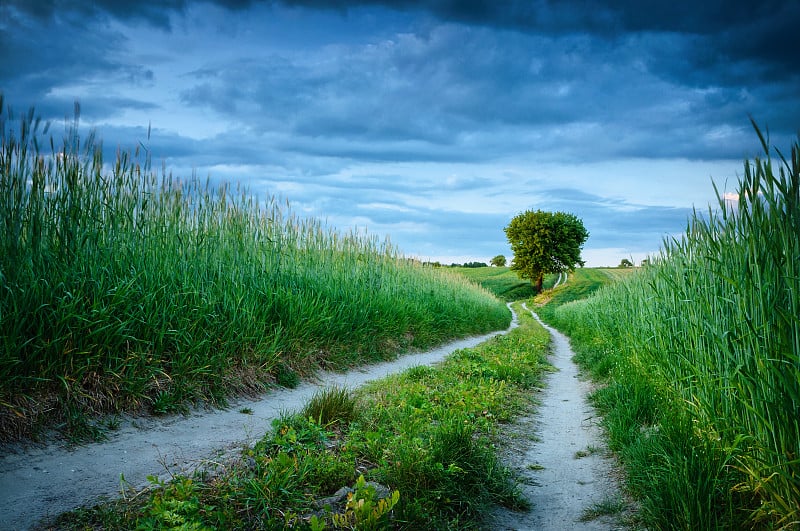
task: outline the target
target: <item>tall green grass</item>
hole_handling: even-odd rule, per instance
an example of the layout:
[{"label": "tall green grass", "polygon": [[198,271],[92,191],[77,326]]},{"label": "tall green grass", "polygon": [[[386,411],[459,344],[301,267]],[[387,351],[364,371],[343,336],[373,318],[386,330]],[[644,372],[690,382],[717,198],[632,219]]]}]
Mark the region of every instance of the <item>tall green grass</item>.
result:
[{"label": "tall green grass", "polygon": [[183,408],[192,399],[221,400],[231,393],[264,389],[272,380],[322,367],[337,368],[390,356],[409,348],[430,346],[450,338],[506,327],[511,315],[499,300],[455,275],[414,264],[388,242],[356,232],[342,233],[291,213],[288,206],[273,198],[259,199],[229,184],[215,189],[209,181],[183,180],[150,170],[148,151],[120,152],[112,163],[105,162],[94,138],[79,139],[77,117],[61,142],[55,141],[33,111],[16,117],[0,98],[0,415],[0,439],[30,434],[34,425],[47,417],[69,421],[82,415],[148,407],[157,412]]},{"label": "tall green grass", "polygon": [[744,526],[791,527],[800,523],[800,150],[795,142],[788,158],[778,152],[775,160],[759,131],[765,155],[746,162],[733,201],[718,192],[718,206],[692,216],[683,237],[667,241],[655,264],[583,301],[562,305],[551,312],[552,321],[569,332],[580,349],[580,357],[598,377],[609,378],[609,385],[594,396],[605,413],[613,442],[629,464],[630,485],[644,498],[643,512],[655,528],[739,528]]}]

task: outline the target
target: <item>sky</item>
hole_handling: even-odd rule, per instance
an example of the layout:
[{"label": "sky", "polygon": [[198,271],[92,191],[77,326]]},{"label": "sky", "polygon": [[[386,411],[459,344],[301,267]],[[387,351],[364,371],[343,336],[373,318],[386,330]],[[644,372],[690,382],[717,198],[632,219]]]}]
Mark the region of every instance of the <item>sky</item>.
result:
[{"label": "sky", "polygon": [[252,194],[288,201],[294,213],[319,219],[336,231],[357,230],[391,240],[406,256],[449,264],[513,256],[503,230],[514,216],[528,210],[568,211],[581,219],[590,234],[582,253],[587,266],[616,266],[624,257],[637,262],[660,249],[664,238],[682,235],[694,208],[703,211],[717,202],[712,181],[722,193],[733,190],[746,160],[762,153],[751,117],[778,148],[788,152],[800,129],[800,1],[480,0],[287,0],[283,1],[219,0],[196,2],[185,0],[0,0],[0,91],[16,113],[32,107],[45,119],[64,124],[79,101],[81,127],[96,130],[109,162],[117,151],[147,145],[155,168],[166,167],[175,177],[208,176],[215,182],[242,183]]}]

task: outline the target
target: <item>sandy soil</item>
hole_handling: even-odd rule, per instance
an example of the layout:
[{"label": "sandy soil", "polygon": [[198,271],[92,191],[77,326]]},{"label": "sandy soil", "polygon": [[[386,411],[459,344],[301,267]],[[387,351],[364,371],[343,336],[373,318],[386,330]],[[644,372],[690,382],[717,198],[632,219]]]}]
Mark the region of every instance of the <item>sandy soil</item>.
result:
[{"label": "sandy soil", "polygon": [[556,370],[545,377],[545,388],[536,394],[539,404],[534,415],[518,419],[506,433],[510,445],[502,450],[503,461],[522,478],[522,492],[533,505],[529,512],[496,511],[493,516],[492,530],[608,530],[625,528],[610,516],[581,522],[584,511],[599,503],[622,498],[616,482],[614,463],[603,443],[596,413],[586,399],[590,384],[580,378],[567,337],[556,330],[542,323],[551,332],[552,348],[550,359]]},{"label": "sandy soil", "polygon": [[[334,385],[352,388],[413,366],[438,363],[454,350],[468,348],[517,326],[516,316],[508,330],[454,342],[429,352],[405,355],[394,361],[368,366],[345,373],[322,373],[316,382],[307,382],[295,389],[278,389],[256,400],[240,401],[223,410],[198,410],[187,416],[144,419],[126,419],[109,441],[68,449],[58,445],[17,449],[0,456],[0,530],[28,529],[40,522],[68,510],[95,503],[104,497],[116,497],[127,487],[138,489],[148,485],[147,476],[153,474],[165,480],[172,473],[185,473],[224,460],[245,445],[253,444],[270,429],[272,420],[282,413],[300,409],[320,387]],[[554,344],[552,362],[559,369],[548,377],[546,390],[540,394],[541,404],[536,414],[519,420],[509,430],[510,447],[504,449],[503,460],[523,477],[524,494],[533,502],[533,511],[526,513],[499,511],[494,514],[492,529],[614,529],[613,523],[604,520],[582,523],[576,522],[585,508],[616,494],[610,462],[598,449],[602,447],[592,410],[584,400],[588,385],[578,378],[566,337],[551,329]],[[593,451],[588,457],[576,458],[576,451]],[[241,413],[245,408],[253,413]]]}]

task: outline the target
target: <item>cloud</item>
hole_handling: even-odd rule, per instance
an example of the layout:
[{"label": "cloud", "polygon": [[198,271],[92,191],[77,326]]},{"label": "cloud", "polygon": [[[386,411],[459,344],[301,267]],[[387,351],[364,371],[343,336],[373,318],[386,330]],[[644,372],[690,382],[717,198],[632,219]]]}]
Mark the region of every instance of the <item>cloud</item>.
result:
[{"label": "cloud", "polygon": [[754,60],[764,63],[765,70],[778,77],[794,76],[800,65],[800,58],[795,52],[800,46],[800,35],[792,29],[800,18],[800,4],[780,0],[769,0],[758,3],[739,2],[734,4],[725,0],[715,0],[699,3],[693,0],[676,0],[669,2],[642,2],[635,0],[608,0],[604,2],[589,2],[585,0],[562,0],[557,2],[545,0],[500,2],[485,0],[454,2],[447,0],[337,0],[282,0],[280,4],[320,9],[331,8],[342,12],[362,6],[379,6],[404,11],[427,11],[441,20],[463,23],[467,25],[509,29],[528,33],[561,35],[579,33],[596,35],[611,39],[626,33],[662,33],[700,36],[688,57],[684,56],[693,67],[702,67],[715,62],[744,62]]},{"label": "cloud", "polygon": [[[0,67],[0,80],[15,79],[6,89],[8,100],[29,100],[47,114],[79,97],[97,111],[85,117],[98,121],[130,111],[158,115],[148,92],[170,90],[178,94],[183,107],[198,113],[209,111],[233,127],[253,135],[254,142],[274,142],[273,148],[314,157],[372,161],[488,161],[531,151],[544,160],[601,160],[619,157],[741,158],[751,141],[747,115],[770,128],[778,142],[796,133],[797,70],[786,70],[785,82],[760,85],[758,71],[729,60],[726,46],[713,46],[739,26],[759,35],[779,21],[773,14],[755,16],[749,9],[724,10],[723,23],[712,17],[707,28],[701,24],[705,7],[679,15],[668,10],[655,16],[637,5],[609,1],[604,8],[589,9],[581,2],[510,3],[502,9],[489,2],[338,2],[338,11],[315,12],[312,25],[294,27],[302,33],[315,35],[317,29],[353,21],[348,38],[332,35],[330,43],[311,47],[269,40],[278,19],[292,19],[280,5],[298,5],[310,9],[330,3],[288,2],[266,6],[244,2],[217,2],[195,5],[180,1],[163,5],[144,2],[138,15],[133,3],[108,1],[83,6],[82,2],[45,2],[35,11],[14,2],[3,8],[11,24],[29,28],[25,35],[50,34],[55,46],[43,47],[8,30],[0,32],[12,59]],[[431,14],[437,22],[409,22],[402,31],[369,29],[363,6]],[[200,24],[208,41],[190,63],[180,63],[154,50],[187,46],[183,33]],[[223,18],[227,11],[249,9],[247,19],[230,24],[232,33],[215,33],[206,21]],[[112,20],[142,21],[162,30],[143,39]],[[147,88],[141,95],[108,93],[108,86]],[[158,22],[161,15],[185,20],[181,25]],[[792,16],[791,8],[782,8],[786,19]],[[736,57],[754,56],[753,49]]]},{"label": "cloud", "polygon": [[[556,38],[515,34],[502,36],[484,29],[445,25],[430,30],[427,35],[399,34],[389,40],[224,60],[188,74],[195,82],[180,94],[185,104],[235,117],[256,134],[278,128],[288,131],[282,149],[318,156],[378,161],[407,160],[492,160],[525,150],[540,152],[543,158],[594,160],[624,156],[641,156],[705,158],[740,157],[748,139],[745,128],[747,114],[754,111],[755,99],[740,91],[717,88],[703,91],[677,86],[650,74],[641,59],[642,50],[662,44],[634,38],[615,46],[583,36]],[[703,130],[712,122],[726,124],[731,134],[722,143],[718,137],[704,139]],[[646,117],[646,121],[631,120],[631,116]]]},{"label": "cloud", "polygon": [[748,120],[751,115],[783,147],[797,134],[800,85],[797,24],[799,3],[770,0],[761,4],[676,1],[658,4],[619,0],[510,1],[382,0],[253,2],[249,1],[59,1],[0,1],[0,87],[9,103],[26,108],[33,103],[45,118],[70,117],[74,99],[80,99],[85,128],[97,127],[109,160],[116,150],[148,146],[155,167],[163,162],[178,176],[240,181],[261,195],[282,194],[305,215],[329,219],[339,228],[362,224],[377,232],[391,234],[404,250],[429,256],[464,256],[467,248],[490,257],[505,250],[502,229],[514,214],[529,207],[576,212],[590,228],[590,248],[648,250],[657,247],[664,232],[682,229],[692,204],[704,204],[711,192],[709,177],[725,178],[759,147]]},{"label": "cloud", "polygon": [[[65,14],[74,15],[79,19],[88,21],[111,18],[123,21],[143,22],[169,31],[172,27],[171,16],[184,14],[191,3],[189,0],[95,0],[88,2],[81,0],[5,0],[3,7],[6,10],[14,9],[17,13],[44,21],[58,19]],[[207,2],[232,10],[246,9],[253,4],[253,0],[207,0]]]},{"label": "cloud", "polygon": [[[83,108],[93,107],[103,117],[129,107],[143,109],[152,108],[154,104],[132,98],[122,98],[107,92],[107,86],[115,83],[137,86],[153,83],[153,71],[141,65],[130,64],[121,59],[120,53],[128,43],[125,36],[105,22],[92,19],[83,18],[81,10],[71,4],[61,11],[59,2],[44,2],[42,6],[23,3],[3,3],[0,8],[0,47],[3,51],[3,59],[0,63],[0,84],[7,98],[26,106],[35,104],[39,113],[49,118],[64,117],[63,110],[71,108],[75,99],[93,100]],[[49,8],[55,9],[48,18],[43,15]]]}]

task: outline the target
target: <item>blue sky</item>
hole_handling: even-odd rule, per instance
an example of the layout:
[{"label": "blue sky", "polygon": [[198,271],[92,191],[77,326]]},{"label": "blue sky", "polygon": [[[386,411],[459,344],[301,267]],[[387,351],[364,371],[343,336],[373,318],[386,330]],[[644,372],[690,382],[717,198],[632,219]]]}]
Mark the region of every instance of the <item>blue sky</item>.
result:
[{"label": "blue sky", "polygon": [[528,209],[571,212],[581,218],[591,234],[582,252],[588,266],[617,265],[623,257],[638,261],[659,249],[663,237],[682,233],[693,207],[703,210],[715,201],[712,179],[724,190],[731,190],[746,158],[760,153],[749,117],[769,132],[772,143],[786,151],[800,129],[800,2],[767,0],[759,2],[606,0],[512,1],[473,0],[249,1],[0,0],[0,91],[17,112],[34,105],[41,116],[62,123],[79,100],[82,126],[96,129],[110,159],[117,148],[132,149],[141,141],[149,146],[156,168],[163,163],[173,174],[242,182],[255,194],[287,199],[297,214],[319,218],[338,230],[358,229],[389,238],[407,255],[441,262],[488,261],[497,254],[511,255],[503,230],[513,216]]}]

